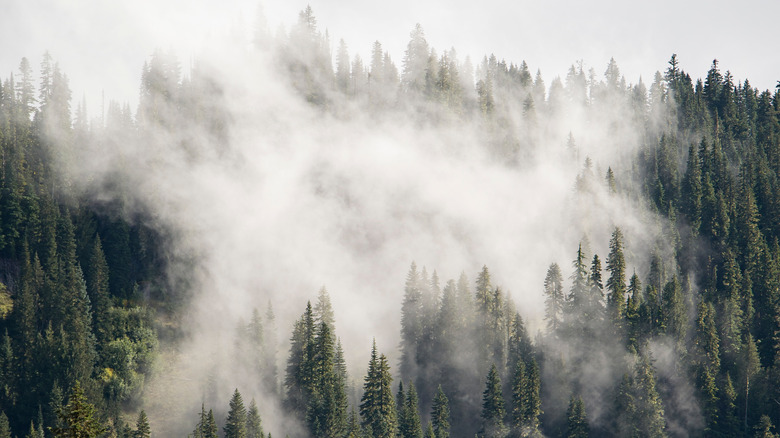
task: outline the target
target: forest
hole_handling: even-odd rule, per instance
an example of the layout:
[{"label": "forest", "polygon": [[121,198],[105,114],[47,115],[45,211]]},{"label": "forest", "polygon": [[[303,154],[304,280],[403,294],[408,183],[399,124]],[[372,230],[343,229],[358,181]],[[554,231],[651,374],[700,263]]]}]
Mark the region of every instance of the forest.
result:
[{"label": "forest", "polygon": [[[206,249],[194,246],[176,251],[187,233],[212,233],[208,220],[193,231],[159,218],[182,207],[179,199],[166,197],[167,186],[151,187],[137,167],[201,169],[211,163],[234,166],[243,159],[237,132],[247,113],[235,108],[234,77],[204,60],[184,69],[174,54],[157,49],[140,69],[138,108],[111,100],[96,118],[88,115],[85,100],[74,102],[67,75],[47,51],[36,66],[25,57],[0,88],[0,438],[193,436],[197,437],[557,437],[777,437],[780,409],[780,90],[761,90],[737,80],[714,59],[704,79],[692,79],[674,53],[649,84],[627,82],[613,58],[602,75],[578,62],[547,86],[540,72],[490,55],[475,63],[459,59],[455,49],[438,52],[427,43],[422,25],[412,28],[400,68],[376,41],[366,62],[322,31],[310,6],[291,28],[273,35],[259,18],[250,43],[237,49],[246,73],[276,80],[269,88],[287,90],[308,113],[300,123],[338,123],[360,119],[422,133],[469,130],[467,138],[494,167],[524,173],[545,162],[548,153],[578,169],[566,183],[572,206],[576,243],[561,239],[569,258],[548,261],[537,285],[498,284],[501,273],[481,262],[481,269],[442,279],[434,268],[406,260],[407,276],[396,278],[394,337],[372,332],[368,363],[347,363],[353,345],[340,337],[354,329],[324,286],[305,303],[283,303],[284,296],[257,297],[242,318],[226,321],[230,338],[222,339],[231,369],[197,376],[191,399],[175,399],[187,418],[172,418],[148,404],[151,379],[167,372],[162,364],[198,335],[185,320],[195,319]],[[323,173],[312,190],[359,215],[364,205],[350,193],[349,183]],[[369,220],[360,238],[340,236],[366,253],[389,233],[372,232]],[[595,214],[606,204],[628,217],[641,210],[641,225],[633,226]],[[636,146],[602,150],[588,133],[597,130],[618,143],[632,138]],[[525,305],[518,293],[538,295],[544,315]],[[287,322],[274,309],[294,305],[299,316]],[[259,114],[268,119],[261,127],[275,126],[273,107]],[[584,119],[586,128],[571,128],[567,122]]]}]

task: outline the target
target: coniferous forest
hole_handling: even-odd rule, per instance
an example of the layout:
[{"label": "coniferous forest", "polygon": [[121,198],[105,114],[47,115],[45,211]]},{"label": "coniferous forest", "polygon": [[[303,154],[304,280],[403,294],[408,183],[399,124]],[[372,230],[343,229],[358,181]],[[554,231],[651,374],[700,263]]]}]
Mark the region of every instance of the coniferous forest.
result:
[{"label": "coniferous forest", "polygon": [[[249,45],[237,48],[241,73],[226,77],[223,70],[197,58],[186,69],[173,53],[157,49],[140,69],[138,108],[110,100],[95,118],[71,91],[67,75],[50,54],[22,60],[0,89],[0,438],[13,437],[380,437],[777,437],[780,414],[780,90],[758,90],[714,60],[705,78],[692,78],[674,53],[650,82],[626,80],[614,59],[587,72],[581,62],[549,83],[525,64],[489,56],[475,61],[430,47],[420,24],[411,30],[403,59],[397,64],[377,41],[365,62],[323,31],[311,8],[304,9],[294,25],[273,35],[258,17]],[[379,126],[401,126],[422,136],[453,130],[497,168],[520,174],[541,165],[549,156],[575,170],[565,181],[574,238],[561,236],[567,257],[542,261],[547,267],[532,284],[499,284],[498,278],[511,278],[482,262],[440,279],[435,260],[405,261],[408,270],[394,279],[394,321],[385,333],[369,333],[374,345],[348,345],[339,337],[355,329],[326,288],[310,290],[309,302],[259,294],[236,320],[216,314],[231,335],[219,339],[231,370],[217,370],[207,353],[193,360],[208,370],[197,377],[180,377],[164,365],[197,340],[199,284],[208,284],[222,265],[205,260],[206,247],[183,245],[189,235],[220,235],[207,220],[188,230],[160,218],[183,207],[182,199],[165,195],[175,184],[151,187],[148,169],[187,169],[208,182],[210,165],[236,166],[243,160],[238,125],[259,123],[262,129],[305,130],[278,120],[269,102],[241,103],[264,108],[248,121],[229,80],[270,81],[268,100],[292,96],[306,112],[300,123],[342,124],[354,118]],[[344,206],[345,215],[360,215],[368,207],[350,193],[349,175],[332,176],[326,169],[310,178],[316,194]],[[360,228],[332,231],[366,254],[394,236],[375,231],[368,220]],[[191,398],[168,401],[182,409],[164,410],[149,400],[166,397],[149,382],[170,372],[170,385],[192,386]],[[297,317],[289,321],[274,309],[293,306]],[[456,143],[450,159],[471,159]],[[315,139],[327,155],[331,134]],[[479,239],[464,226],[456,231],[465,239]],[[273,215],[272,204],[248,212]],[[526,253],[516,261],[518,266],[536,255]],[[352,357],[369,357],[366,363],[349,363]],[[464,200],[459,209],[478,209]],[[370,279],[362,294],[371,295]]]}]

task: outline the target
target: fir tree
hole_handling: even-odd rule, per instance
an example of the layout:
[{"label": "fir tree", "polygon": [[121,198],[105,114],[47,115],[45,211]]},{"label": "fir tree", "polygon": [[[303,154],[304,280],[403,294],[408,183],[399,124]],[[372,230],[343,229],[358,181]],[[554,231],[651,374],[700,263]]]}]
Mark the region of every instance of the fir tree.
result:
[{"label": "fir tree", "polygon": [[12,436],[8,418],[4,411],[0,411],[0,438],[11,438]]},{"label": "fir tree", "polygon": [[240,393],[236,387],[229,404],[229,409],[224,428],[223,428],[226,438],[246,438],[247,434],[247,413]]},{"label": "fir tree", "polygon": [[450,434],[450,419],[449,402],[440,385],[439,385],[435,396],[433,400],[433,404],[431,414],[431,420],[429,425],[433,430],[435,438],[449,438]]},{"label": "fir tree", "polygon": [[589,435],[589,427],[585,410],[585,407],[581,396],[576,396],[572,395],[567,412],[567,423],[566,438],[587,438]]},{"label": "fir tree", "polygon": [[607,299],[608,312],[613,323],[617,327],[621,327],[625,313],[626,299],[625,294],[626,290],[625,279],[625,273],[626,267],[623,252],[623,236],[619,227],[614,229],[610,242],[610,252],[607,259],[607,270],[610,274],[606,287],[609,292]]},{"label": "fir tree", "polygon": [[249,409],[247,413],[247,427],[246,425],[247,433],[247,438],[264,438],[264,436],[261,419],[257,405],[254,399],[252,399],[250,405]]},{"label": "fir tree", "polygon": [[507,433],[503,421],[505,414],[504,402],[501,387],[501,381],[496,367],[493,363],[487,377],[485,389],[483,393],[482,417],[482,425],[480,431],[480,436],[488,438],[493,437],[502,437]]},{"label": "fir tree", "polygon": [[97,412],[95,406],[88,402],[79,382],[77,380],[72,389],[68,402],[58,415],[63,426],[52,429],[55,435],[59,437],[72,438],[85,438],[96,437],[103,433],[105,429],[97,417]]},{"label": "fir tree", "polygon": [[363,427],[371,431],[371,435],[375,438],[390,438],[395,436],[398,430],[397,415],[391,388],[392,381],[389,371],[389,366],[386,358],[383,354],[377,357],[376,343],[374,342],[367,374],[364,385],[364,393],[361,399],[360,412]]},{"label": "fir tree", "polygon": [[408,391],[406,393],[406,397],[404,401],[403,412],[399,417],[403,421],[399,421],[399,431],[402,438],[422,438],[423,434],[419,413],[417,392],[413,383],[410,383]]},{"label": "fir tree", "polygon": [[133,438],[151,438],[151,431],[147,416],[144,410],[141,411],[136,422],[136,427],[133,433]]},{"label": "fir tree", "polygon": [[548,269],[544,283],[544,292],[546,297],[545,302],[545,317],[548,329],[552,334],[557,334],[557,331],[561,328],[564,305],[564,300],[561,271],[557,263],[552,263]]}]

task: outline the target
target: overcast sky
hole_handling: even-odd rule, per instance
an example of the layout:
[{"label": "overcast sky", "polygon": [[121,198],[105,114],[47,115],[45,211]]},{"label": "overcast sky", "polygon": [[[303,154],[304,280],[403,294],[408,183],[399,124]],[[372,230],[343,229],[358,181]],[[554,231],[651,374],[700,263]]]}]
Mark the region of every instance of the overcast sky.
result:
[{"label": "overcast sky", "polygon": [[[663,71],[672,53],[677,53],[683,69],[696,78],[703,77],[714,58],[739,81],[748,78],[755,87],[772,90],[780,77],[780,59],[774,46],[777,32],[776,21],[780,14],[780,0],[746,0],[741,2],[660,0],[639,3],[611,0],[571,1],[529,1],[397,0],[382,2],[359,0],[309,0],[322,30],[328,29],[334,47],[344,37],[352,54],[359,53],[366,59],[373,41],[379,39],[399,66],[414,23],[421,22],[429,43],[439,51],[455,47],[461,59],[468,54],[476,61],[489,52],[516,64],[525,59],[534,74],[540,68],[548,87],[554,76],[564,77],[569,66],[579,59],[602,76],[610,57],[614,57],[629,83],[636,83],[640,75],[649,83],[656,69]],[[108,98],[136,103],[141,66],[156,47],[176,49],[185,68],[197,47],[237,23],[251,26],[259,1],[247,0],[3,0],[0,27],[0,78],[17,71],[20,58],[27,55],[37,71],[43,52],[48,49],[70,78],[75,102],[86,94],[92,116],[102,90]],[[271,30],[295,22],[298,11],[306,7],[307,1],[265,0],[263,4]]]}]

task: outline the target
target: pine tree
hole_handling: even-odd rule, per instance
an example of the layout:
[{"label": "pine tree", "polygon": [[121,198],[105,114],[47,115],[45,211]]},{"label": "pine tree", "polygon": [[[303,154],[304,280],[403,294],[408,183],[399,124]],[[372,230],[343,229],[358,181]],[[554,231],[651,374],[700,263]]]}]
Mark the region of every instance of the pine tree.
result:
[{"label": "pine tree", "polygon": [[588,283],[588,278],[589,274],[581,242],[578,247],[577,255],[575,259],[572,263],[574,270],[570,277],[572,284],[569,294],[566,298],[566,305],[564,309],[567,321],[576,323],[576,327],[572,327],[574,331],[583,327],[586,321],[582,314],[587,311],[585,307],[587,301],[589,292]]},{"label": "pine tree", "polygon": [[98,419],[96,409],[92,404],[88,402],[79,382],[77,380],[72,389],[68,402],[58,415],[61,421],[63,426],[52,429],[55,435],[59,437],[70,438],[85,438],[96,437],[103,433],[105,429]]},{"label": "pine tree", "polygon": [[364,434],[359,421],[359,416],[354,409],[350,411],[348,418],[346,437],[349,438],[363,438]]},{"label": "pine tree", "polygon": [[401,354],[400,371],[402,378],[410,378],[415,374],[414,371],[416,367],[416,355],[418,343],[422,335],[422,317],[423,319],[421,281],[416,265],[413,261],[406,279],[404,295],[401,311]]},{"label": "pine tree", "polygon": [[635,351],[639,349],[639,341],[647,335],[643,332],[643,323],[640,309],[642,305],[642,286],[638,276],[635,272],[630,279],[627,291],[628,297],[626,308],[626,317],[628,336],[628,346]]},{"label": "pine tree", "polygon": [[205,404],[202,403],[202,407],[199,418],[198,422],[195,428],[192,433],[193,438],[205,438],[207,434],[207,430],[206,430],[208,422],[208,416],[205,410]]},{"label": "pine tree", "polygon": [[439,385],[435,396],[433,400],[431,415],[431,420],[428,426],[433,428],[434,438],[449,438],[450,434],[450,417],[449,402],[440,385]]},{"label": "pine tree", "polygon": [[151,431],[147,416],[144,410],[141,411],[136,422],[136,427],[133,433],[133,438],[151,438]]},{"label": "pine tree", "polygon": [[410,382],[408,391],[406,393],[406,397],[404,401],[403,412],[399,417],[403,421],[399,421],[399,431],[402,438],[422,438],[423,434],[418,405],[418,396],[414,384]]},{"label": "pine tree", "polygon": [[87,270],[85,273],[85,279],[92,312],[93,330],[98,346],[102,348],[110,341],[110,337],[111,323],[109,319],[109,310],[111,307],[111,301],[109,295],[109,277],[108,266],[102,248],[99,236],[96,236],[94,245],[91,253]]},{"label": "pine tree", "polygon": [[218,429],[214,414],[212,409],[210,409],[207,415],[204,429],[205,433],[204,432],[203,438],[218,438]]},{"label": "pine tree", "polygon": [[547,322],[548,331],[552,334],[556,334],[561,327],[563,322],[564,296],[562,282],[562,275],[559,267],[557,263],[552,263],[548,269],[544,283],[544,292],[546,297],[545,302],[545,318]]},{"label": "pine tree", "polygon": [[264,438],[262,423],[258,408],[254,398],[251,401],[249,409],[247,413],[247,438]]},{"label": "pine tree", "polygon": [[623,320],[625,314],[626,298],[625,272],[626,268],[623,252],[623,236],[619,227],[614,229],[610,242],[610,252],[607,258],[607,270],[610,274],[606,287],[609,292],[607,298],[607,302],[608,312],[614,325],[619,328],[622,326]]},{"label": "pine tree", "polygon": [[290,352],[287,363],[286,374],[284,383],[286,391],[285,405],[288,409],[302,417],[305,415],[313,387],[314,371],[315,327],[312,305],[308,301],[306,309],[301,317],[295,324],[290,342]]},{"label": "pine tree", "polygon": [[11,438],[12,436],[8,418],[4,411],[0,411],[0,438]]},{"label": "pine tree", "polygon": [[540,417],[542,413],[541,404],[541,390],[540,392],[541,378],[539,368],[535,358],[531,358],[526,365],[525,383],[523,387],[522,394],[524,409],[523,417],[526,422],[524,426],[532,431],[537,431],[540,424]]},{"label": "pine tree", "polygon": [[594,254],[591,264],[589,283],[589,291],[585,305],[583,318],[593,324],[601,321],[604,316],[604,298],[602,278],[602,267],[601,262],[597,254]]},{"label": "pine tree", "polygon": [[236,387],[229,403],[229,409],[224,428],[225,438],[246,438],[247,434],[247,413],[240,393]]},{"label": "pine tree", "polygon": [[516,431],[521,431],[529,422],[526,417],[527,411],[527,400],[525,399],[526,383],[525,362],[521,359],[516,361],[512,384],[512,403],[510,412],[511,424],[512,428]]},{"label": "pine tree", "polygon": [[314,319],[317,326],[324,322],[324,323],[328,324],[331,334],[335,331],[335,318],[330,298],[326,289],[324,286],[319,290],[317,301],[313,309]]},{"label": "pine tree", "polygon": [[576,396],[572,395],[567,412],[567,428],[565,438],[587,438],[589,435],[589,426],[586,415],[584,403],[581,396]]},{"label": "pine tree", "polygon": [[760,419],[759,423],[755,428],[756,432],[755,437],[758,438],[776,438],[779,436],[775,433],[771,431],[774,427],[768,415],[762,415]]},{"label": "pine tree", "polygon": [[482,417],[482,425],[480,431],[480,436],[488,438],[495,437],[502,437],[506,435],[506,428],[503,422],[505,414],[504,402],[502,394],[501,383],[500,377],[496,368],[495,364],[493,364],[487,376],[485,389],[483,393]]},{"label": "pine tree", "polygon": [[371,435],[375,438],[394,438],[398,430],[397,415],[391,388],[392,380],[389,371],[389,366],[386,358],[383,354],[377,357],[376,343],[374,341],[367,375],[364,384],[364,393],[361,399],[360,412],[363,427],[371,431]]}]

